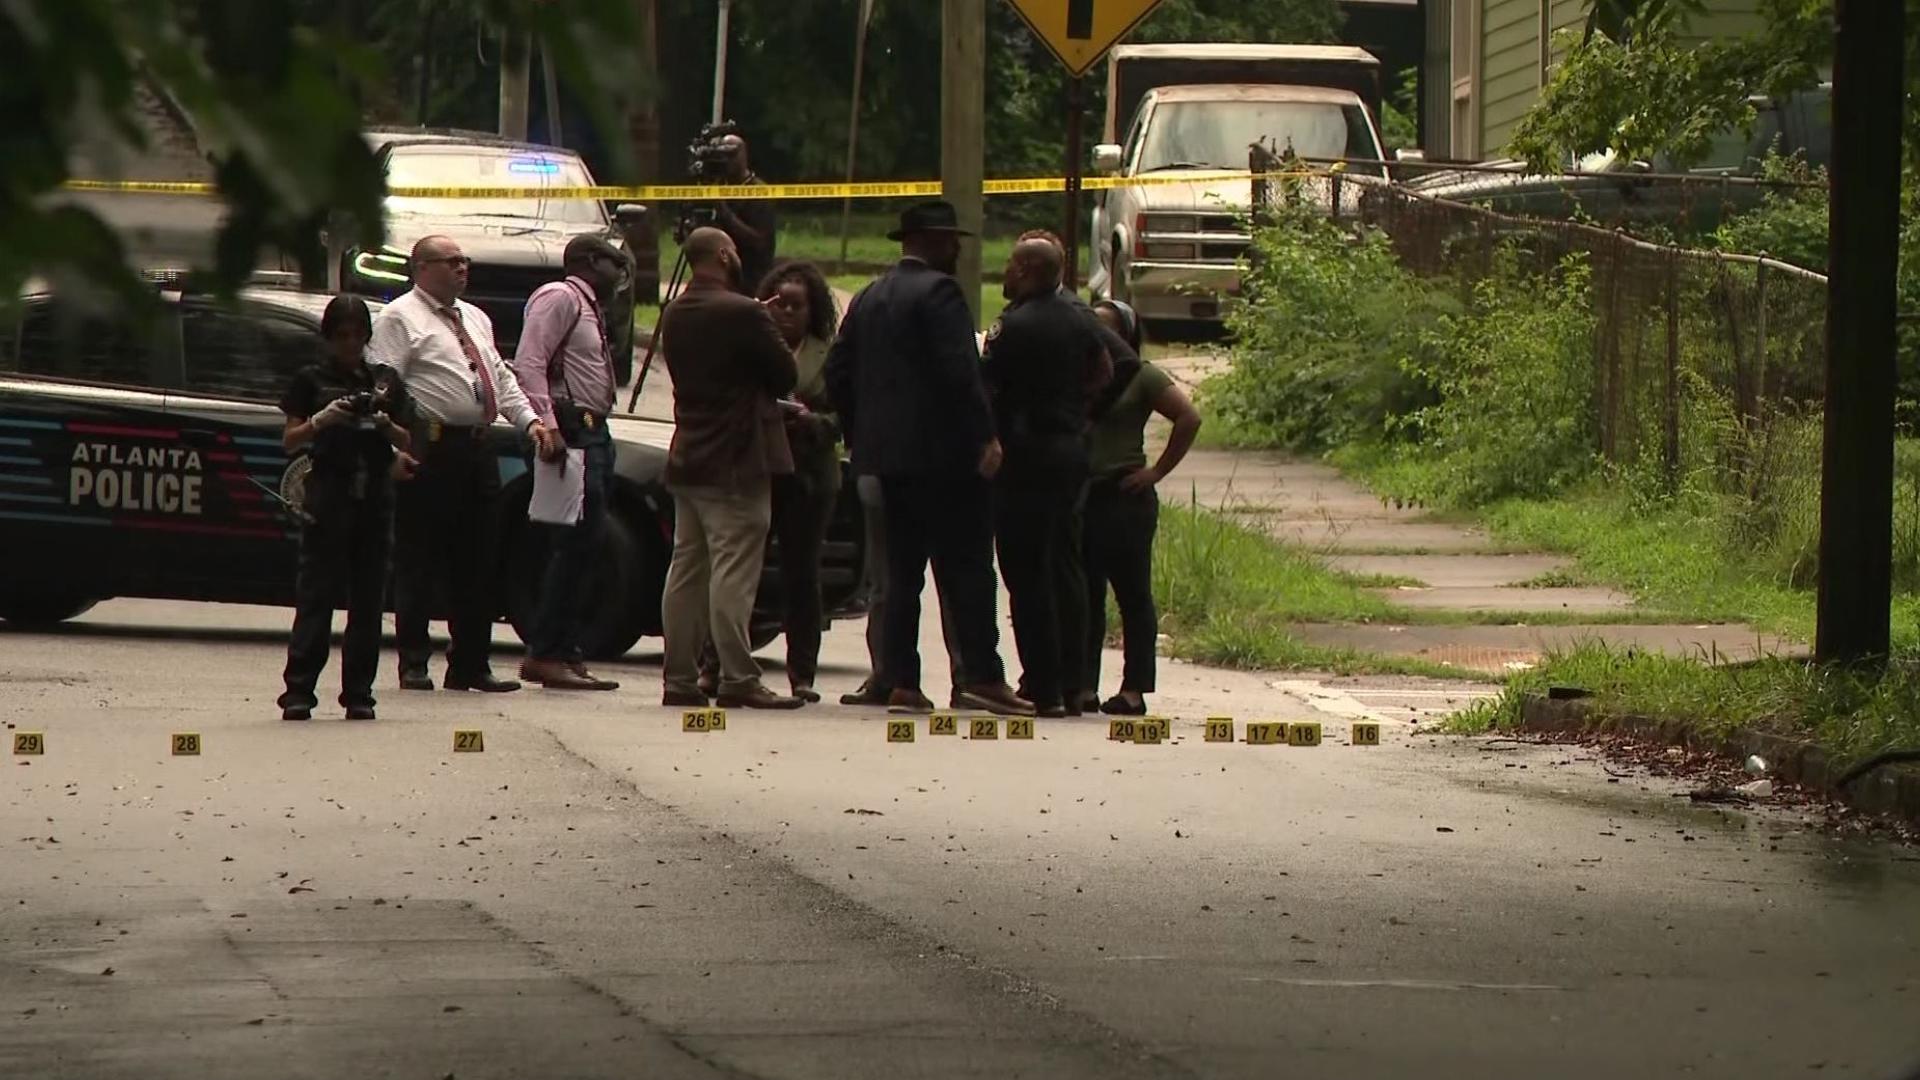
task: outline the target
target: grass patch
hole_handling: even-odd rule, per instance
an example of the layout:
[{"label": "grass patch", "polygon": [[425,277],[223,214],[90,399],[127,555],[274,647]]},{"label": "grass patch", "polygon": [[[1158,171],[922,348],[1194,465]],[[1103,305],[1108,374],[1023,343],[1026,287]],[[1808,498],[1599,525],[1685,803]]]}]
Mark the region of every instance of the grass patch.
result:
[{"label": "grass patch", "polygon": [[1406,575],[1376,573],[1372,574],[1364,574],[1342,573],[1343,578],[1358,587],[1371,589],[1410,588],[1426,588],[1428,584],[1420,579]]},{"label": "grass patch", "polygon": [[1529,589],[1577,588],[1585,586],[1588,582],[1585,576],[1572,569],[1558,569],[1547,571],[1526,580],[1516,583],[1515,587]]},{"label": "grass patch", "polygon": [[1307,669],[1341,674],[1392,673],[1461,678],[1461,671],[1422,661],[1312,646],[1291,633],[1292,624],[1304,622],[1370,622],[1390,620],[1398,615],[1388,603],[1348,577],[1328,569],[1307,550],[1257,534],[1220,515],[1188,506],[1163,505],[1154,554],[1154,589],[1163,632],[1171,638],[1173,655],[1214,665],[1247,669]]},{"label": "grass patch", "polygon": [[1511,678],[1503,694],[1464,710],[1449,722],[1451,729],[1469,733],[1517,727],[1524,699],[1553,685],[1576,686],[1593,692],[1597,706],[1611,713],[1681,720],[1717,736],[1755,730],[1812,741],[1842,762],[1893,748],[1920,747],[1920,649],[1901,650],[1882,675],[1860,671],[1823,668],[1801,659],[1771,657],[1744,664],[1709,664],[1700,657],[1674,657],[1590,644],[1549,656],[1538,668]]}]

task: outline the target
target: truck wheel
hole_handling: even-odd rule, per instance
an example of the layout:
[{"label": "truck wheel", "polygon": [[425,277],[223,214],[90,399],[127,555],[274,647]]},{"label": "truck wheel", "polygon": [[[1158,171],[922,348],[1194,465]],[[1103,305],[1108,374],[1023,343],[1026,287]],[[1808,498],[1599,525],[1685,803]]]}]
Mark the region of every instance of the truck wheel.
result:
[{"label": "truck wheel", "polygon": [[47,593],[8,591],[0,594],[0,619],[23,628],[41,628],[50,627],[78,616],[95,606],[98,600],[65,593]]},{"label": "truck wheel", "polygon": [[[639,591],[647,572],[647,551],[637,531],[638,526],[625,515],[617,500],[602,532],[600,546],[583,587],[583,595],[591,599],[580,645],[589,659],[610,660],[623,657],[642,636],[645,620],[638,615]],[[523,641],[529,637],[545,573],[515,573],[509,619]],[[511,566],[545,568],[545,539],[531,525],[517,530]]]}]

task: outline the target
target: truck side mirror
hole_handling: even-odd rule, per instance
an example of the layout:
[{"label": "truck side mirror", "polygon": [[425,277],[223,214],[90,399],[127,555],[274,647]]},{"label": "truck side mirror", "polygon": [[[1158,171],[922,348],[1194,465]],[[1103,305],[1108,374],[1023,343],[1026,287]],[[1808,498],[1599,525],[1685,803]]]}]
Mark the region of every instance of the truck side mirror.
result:
[{"label": "truck side mirror", "polygon": [[1123,155],[1122,147],[1116,144],[1097,144],[1092,151],[1092,167],[1094,172],[1105,175],[1118,173],[1122,167]]},{"label": "truck side mirror", "polygon": [[647,208],[644,204],[632,203],[621,203],[616,206],[613,215],[616,223],[625,226],[639,222],[647,212]]}]

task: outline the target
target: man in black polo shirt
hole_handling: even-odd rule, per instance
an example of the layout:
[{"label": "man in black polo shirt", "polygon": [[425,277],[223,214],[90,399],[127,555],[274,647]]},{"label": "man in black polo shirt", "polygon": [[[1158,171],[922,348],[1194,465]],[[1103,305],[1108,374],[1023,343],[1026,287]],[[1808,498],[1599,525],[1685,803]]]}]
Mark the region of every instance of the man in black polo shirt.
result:
[{"label": "man in black polo shirt", "polygon": [[1074,522],[1087,479],[1089,402],[1111,372],[1112,361],[1091,319],[1059,292],[1064,266],[1060,248],[1043,238],[1032,238],[1017,244],[1005,272],[1003,288],[1010,304],[988,335],[984,374],[1005,456],[995,483],[995,528],[1002,572],[1008,589],[1025,690],[1040,716],[1065,716],[1067,703],[1079,704],[1085,590],[1064,569],[1073,558]]}]

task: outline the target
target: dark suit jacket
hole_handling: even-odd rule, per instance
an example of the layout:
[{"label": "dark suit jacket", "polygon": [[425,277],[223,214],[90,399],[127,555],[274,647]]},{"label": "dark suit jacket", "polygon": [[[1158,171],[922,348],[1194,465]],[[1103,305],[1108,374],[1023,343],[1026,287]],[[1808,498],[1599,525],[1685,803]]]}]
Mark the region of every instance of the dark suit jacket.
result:
[{"label": "dark suit jacket", "polygon": [[826,375],[829,395],[839,413],[857,472],[879,476],[922,475],[973,471],[986,444],[994,438],[994,425],[984,389],[972,318],[957,280],[917,259],[906,258],[868,286],[853,301],[827,358]]},{"label": "dark suit jacket", "polygon": [[983,374],[1006,455],[999,479],[1005,483],[1063,481],[1083,476],[1088,468],[1089,399],[1112,373],[1096,319],[1084,305],[1076,305],[1070,297],[1055,293],[1010,304],[988,334]]},{"label": "dark suit jacket", "polygon": [[796,362],[763,305],[722,288],[693,284],[667,306],[659,327],[664,358],[673,385],[675,426],[664,477],[669,485],[736,487],[794,471],[777,399],[793,389],[797,380]]}]

